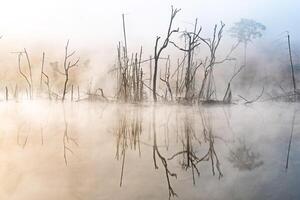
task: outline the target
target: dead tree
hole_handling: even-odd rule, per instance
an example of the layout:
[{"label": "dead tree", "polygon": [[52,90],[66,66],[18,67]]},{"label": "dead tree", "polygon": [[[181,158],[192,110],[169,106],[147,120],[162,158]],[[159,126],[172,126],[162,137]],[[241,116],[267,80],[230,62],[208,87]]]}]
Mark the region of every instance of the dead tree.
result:
[{"label": "dead tree", "polygon": [[128,69],[128,65],[129,61],[127,53],[127,42],[126,33],[125,20],[125,16],[126,15],[122,14],[122,23],[123,29],[124,43],[124,47],[119,41],[117,49],[118,55],[118,61],[116,74],[117,78],[117,93],[116,95],[118,100],[123,100],[127,103],[129,94],[128,90],[129,85],[128,74],[130,72]]},{"label": "dead tree", "polygon": [[185,62],[187,55],[185,52],[183,59],[181,61],[178,57],[177,64],[177,69],[176,69],[171,77],[174,77],[176,73],[176,97],[177,101],[180,100],[184,89],[184,76]]},{"label": "dead tree", "polygon": [[292,75],[293,89],[296,96],[296,94],[297,89],[296,84],[295,77],[294,68],[292,56],[290,41],[290,37],[289,33],[287,37],[288,39],[288,43],[289,55],[290,63],[291,67]]},{"label": "dead tree", "polygon": [[63,66],[64,68],[64,73],[62,73],[65,77],[64,85],[63,89],[62,100],[63,101],[65,100],[65,96],[67,91],[67,86],[69,79],[69,70],[74,67],[78,66],[79,58],[74,62],[70,61],[70,57],[72,57],[75,53],[75,51],[74,51],[71,53],[68,52],[69,40],[68,40],[66,45],[65,48],[65,54]]},{"label": "dead tree", "polygon": [[[29,89],[29,96],[31,100],[32,98],[32,77],[31,66],[28,54],[25,48],[23,53],[23,51],[18,52],[14,52],[12,53],[17,53],[18,55],[18,68],[19,72],[24,79],[25,79]],[[26,55],[27,61],[28,63],[29,77],[22,71],[21,64],[21,58],[23,54],[24,52]]]},{"label": "dead tree", "polygon": [[138,54],[139,53],[132,54],[129,64],[129,59],[126,57],[127,51],[125,47],[121,48],[121,43],[119,43],[118,48],[118,66],[116,71],[117,73],[117,99],[123,101],[128,102],[126,101],[141,102],[143,99],[143,84],[144,86],[143,77],[143,71],[141,66],[142,60],[141,62],[142,54],[142,46],[140,49],[140,53]]},{"label": "dead tree", "polygon": [[244,65],[240,67],[232,76],[228,82],[226,90],[223,98],[223,102],[226,103],[231,103],[232,99],[231,84],[231,83],[236,76],[240,73],[245,66],[246,65]]},{"label": "dead tree", "polygon": [[45,55],[44,51],[43,53],[42,60],[41,70],[40,83],[40,89],[42,89],[42,83],[43,81],[45,85],[46,85],[48,93],[48,97],[50,101],[52,99],[51,96],[50,84],[49,77],[45,72],[44,69]]},{"label": "dead tree", "polygon": [[169,92],[171,100],[172,102],[173,100],[173,95],[170,83],[170,66],[171,68],[170,60],[170,56],[168,56],[168,58],[166,62],[166,66],[165,71],[164,78],[160,77],[160,80],[166,84],[167,88],[165,98],[167,98],[167,92]]},{"label": "dead tree", "polygon": [[42,60],[41,68],[40,81],[40,90],[42,90],[43,75],[44,71],[44,64],[45,54],[43,51]]},{"label": "dead tree", "polygon": [[28,65],[29,72],[30,84],[29,91],[30,95],[30,99],[32,99],[33,95],[33,82],[32,73],[32,69],[30,61],[29,56],[25,48],[24,49],[24,53],[25,53]]},{"label": "dead tree", "polygon": [[161,37],[157,36],[155,44],[154,53],[154,64],[153,83],[153,90],[152,92],[154,101],[157,102],[157,95],[156,91],[157,83],[157,78],[158,62],[160,58],[160,56],[163,50],[168,46],[169,42],[169,40],[172,34],[179,31],[179,27],[178,29],[172,29],[172,27],[173,21],[176,15],[180,10],[172,7],[170,20],[168,29],[166,37],[162,45],[162,46],[159,47],[159,39],[160,41]]},{"label": "dead tree", "polygon": [[216,52],[219,46],[220,42],[222,38],[222,35],[225,24],[221,22],[219,30],[218,29],[218,25],[215,25],[213,35],[213,37],[211,38],[206,39],[202,37],[199,37],[201,41],[205,43],[209,49],[210,55],[208,59],[208,64],[203,66],[204,68],[204,75],[201,86],[198,98],[198,101],[208,101],[212,100],[212,95],[215,95],[216,98],[216,91],[214,83],[214,78],[213,74],[214,66],[218,63],[216,60]]},{"label": "dead tree", "polygon": [[128,54],[127,43],[125,23],[125,18],[123,13],[122,15],[123,29],[124,41],[124,45],[120,42],[118,43],[117,50],[118,54],[117,65],[115,69],[117,80],[117,91],[116,96],[118,100],[128,102],[128,101],[141,102],[143,99],[143,84],[144,86],[143,77],[143,71],[140,63],[147,62],[142,60],[142,45],[139,53],[131,53],[131,59],[129,59]]},{"label": "dead tree", "polygon": [[185,30],[182,34],[183,36],[186,40],[186,47],[184,48],[180,47],[173,42],[171,42],[175,47],[182,51],[186,54],[187,58],[187,66],[185,74],[184,84],[185,88],[185,97],[184,97],[186,101],[190,101],[194,96],[195,91],[192,91],[195,79],[194,79],[198,68],[202,65],[202,62],[198,63],[193,61],[194,54],[194,50],[201,44],[200,41],[201,41],[199,36],[202,29],[197,27],[197,18],[195,21],[194,29],[192,32],[186,31]]},{"label": "dead tree", "polygon": [[251,100],[249,100],[245,98],[240,95],[237,95],[246,102],[243,104],[250,104],[255,102],[259,100],[262,96],[264,92],[264,88],[263,86],[262,90],[258,96]]}]

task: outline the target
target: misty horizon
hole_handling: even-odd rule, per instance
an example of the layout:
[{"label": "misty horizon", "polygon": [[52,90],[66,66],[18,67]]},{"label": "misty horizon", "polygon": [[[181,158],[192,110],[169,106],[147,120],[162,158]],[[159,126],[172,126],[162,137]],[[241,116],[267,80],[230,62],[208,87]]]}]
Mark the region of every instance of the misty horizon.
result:
[{"label": "misty horizon", "polygon": [[114,199],[135,200],[168,199],[241,200],[261,199],[265,200],[300,199],[299,185],[300,169],[299,145],[300,115],[300,29],[298,24],[300,1],[258,0],[172,0],[114,0],[110,1],[84,0],[30,0],[24,1],[12,0],[3,2],[0,7],[0,132],[0,199],[7,200],[101,200]]}]

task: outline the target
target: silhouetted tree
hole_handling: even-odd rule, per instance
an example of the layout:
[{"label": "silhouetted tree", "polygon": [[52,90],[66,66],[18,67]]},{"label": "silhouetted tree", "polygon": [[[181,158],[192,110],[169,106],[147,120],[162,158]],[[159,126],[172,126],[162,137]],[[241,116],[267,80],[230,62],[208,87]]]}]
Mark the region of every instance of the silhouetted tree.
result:
[{"label": "silhouetted tree", "polygon": [[[29,92],[29,96],[31,100],[32,99],[33,91],[33,87],[32,72],[31,65],[28,54],[25,48],[24,47],[24,51],[16,52],[12,52],[18,54],[18,68],[19,72],[21,75],[26,81],[28,85]],[[26,73],[22,70],[21,65],[21,58],[23,54],[24,53],[25,53],[28,65],[28,69],[29,73],[27,76]]]},{"label": "silhouetted tree", "polygon": [[214,83],[214,78],[213,74],[214,68],[215,65],[223,62],[229,58],[227,58],[221,61],[216,61],[216,52],[220,44],[221,40],[223,36],[223,30],[225,26],[226,25],[222,22],[220,23],[220,27],[219,29],[217,23],[214,27],[214,30],[212,38],[206,38],[200,37],[200,40],[205,44],[206,44],[209,50],[209,54],[210,54],[205,62],[208,61],[208,64],[204,64],[203,67],[204,71],[204,75],[202,81],[198,98],[198,101],[206,101],[208,102],[212,100],[212,95],[215,95],[215,99],[216,97],[216,89]]},{"label": "silhouetted tree", "polygon": [[67,90],[67,86],[69,78],[69,70],[74,67],[77,66],[78,62],[79,62],[79,58],[73,63],[72,64],[70,60],[69,62],[70,57],[72,57],[75,53],[75,51],[71,52],[73,53],[68,53],[69,40],[68,40],[66,45],[65,48],[65,54],[63,68],[64,66],[64,71],[63,75],[65,76],[64,89],[63,87],[62,101],[66,100],[65,99],[65,95]]},{"label": "silhouetted tree", "polygon": [[266,28],[265,25],[255,21],[256,20],[242,18],[239,22],[235,23],[234,26],[231,27],[229,31],[230,32],[232,37],[236,38],[238,41],[238,43],[243,43],[244,45],[244,65],[246,65],[247,47],[248,43],[252,41],[254,39],[262,37],[262,30],[263,32]]},{"label": "silhouetted tree", "polygon": [[194,30],[192,31],[184,31],[182,35],[186,40],[186,47],[184,48],[178,46],[173,42],[171,42],[172,44],[187,55],[187,66],[185,74],[184,84],[185,88],[185,100],[187,101],[191,100],[194,96],[196,91],[192,90],[195,82],[195,77],[197,70],[202,64],[202,62],[198,63],[193,61],[194,55],[194,51],[201,43],[200,44],[201,39],[200,39],[199,35],[202,29],[201,26],[199,29],[197,26],[197,18],[195,21]]},{"label": "silhouetted tree", "polygon": [[156,87],[157,79],[158,61],[163,50],[168,46],[170,37],[174,32],[178,32],[179,30],[179,28],[175,29],[172,29],[172,27],[173,21],[176,15],[180,10],[172,7],[170,21],[167,34],[165,39],[161,47],[158,47],[159,44],[158,44],[161,37],[159,36],[157,36],[155,44],[154,55],[154,65],[153,84],[153,98],[156,103],[157,100]]}]

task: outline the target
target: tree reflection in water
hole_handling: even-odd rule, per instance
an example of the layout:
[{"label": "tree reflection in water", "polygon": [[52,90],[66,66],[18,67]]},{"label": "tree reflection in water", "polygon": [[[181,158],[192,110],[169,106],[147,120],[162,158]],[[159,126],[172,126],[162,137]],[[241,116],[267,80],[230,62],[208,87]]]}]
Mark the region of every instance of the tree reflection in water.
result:
[{"label": "tree reflection in water", "polygon": [[120,181],[120,186],[122,186],[125,162],[127,148],[129,147],[135,151],[138,147],[139,154],[141,157],[140,139],[139,139],[143,129],[142,128],[142,120],[141,115],[139,111],[135,112],[130,112],[128,113],[124,112],[120,113],[116,132],[115,130],[117,142],[116,143],[116,158],[117,160],[122,159],[122,163]]},{"label": "tree reflection in water", "polygon": [[172,197],[177,196],[177,195],[174,191],[171,185],[170,178],[170,176],[173,177],[177,178],[177,174],[170,171],[168,165],[167,159],[161,153],[159,149],[157,144],[156,125],[156,109],[154,108],[152,113],[153,119],[152,117],[152,122],[153,140],[153,158],[155,170],[159,168],[156,159],[156,155],[157,155],[159,159],[160,159],[165,171],[165,175],[167,180],[169,195],[169,199]]},{"label": "tree reflection in water", "polygon": [[246,139],[238,139],[238,145],[232,150],[230,150],[229,156],[228,160],[233,164],[233,167],[237,168],[240,170],[252,170],[263,165],[264,161],[260,160],[260,154],[253,151],[252,151],[250,147],[247,147],[245,140]]},{"label": "tree reflection in water", "polygon": [[[199,165],[204,161],[210,161],[211,165],[212,174],[215,175],[217,170],[219,180],[223,175],[220,166],[220,162],[214,146],[216,137],[213,134],[212,124],[210,118],[210,114],[204,111],[200,111],[201,120],[202,124],[202,132],[198,133],[195,130],[195,122],[194,115],[186,114],[183,123],[183,136],[181,140],[183,148],[183,150],[176,153],[171,156],[168,160],[172,160],[182,154],[182,159],[179,163],[181,164],[182,168],[186,170],[191,169],[193,179],[193,183],[195,186],[195,172],[199,177],[200,175]],[[200,150],[200,147],[204,147],[208,149],[204,152],[204,156]]]},{"label": "tree reflection in water", "polygon": [[[129,148],[133,150],[138,149],[140,156],[141,154],[141,144],[148,146],[152,145],[152,153],[154,168],[157,169],[162,168],[164,172],[168,189],[169,199],[177,195],[172,186],[172,177],[177,179],[177,174],[171,169],[169,163],[178,158],[178,162],[183,170],[187,171],[191,170],[193,183],[195,186],[196,182],[195,177],[200,177],[200,164],[209,162],[211,166],[211,172],[214,177],[217,173],[219,179],[223,176],[220,161],[217,153],[215,149],[215,143],[216,139],[222,139],[213,134],[213,128],[210,113],[205,110],[200,110],[200,112],[192,113],[183,112],[183,117],[181,112],[175,112],[174,115],[167,115],[166,121],[163,125],[159,124],[157,127],[157,108],[154,107],[152,111],[152,118],[149,122],[151,125],[147,131],[152,132],[152,137],[147,137],[153,139],[153,145],[140,140],[141,132],[145,132],[142,117],[142,110],[138,109],[128,110],[120,113],[115,132],[116,136],[116,158],[122,162],[120,180],[120,186],[122,186],[125,165],[126,151]],[[174,130],[176,134],[176,142],[179,142],[172,151],[168,148],[169,144],[169,122],[172,117],[176,118],[176,123],[172,130]],[[163,132],[164,139],[158,136],[158,128],[162,128],[163,128]],[[163,139],[165,144],[163,145],[159,145],[159,139]],[[171,154],[171,156],[165,155],[169,150]],[[176,152],[176,149],[180,148],[182,146],[182,150]],[[195,122],[201,122],[200,125]],[[160,147],[168,147],[163,149]]]}]

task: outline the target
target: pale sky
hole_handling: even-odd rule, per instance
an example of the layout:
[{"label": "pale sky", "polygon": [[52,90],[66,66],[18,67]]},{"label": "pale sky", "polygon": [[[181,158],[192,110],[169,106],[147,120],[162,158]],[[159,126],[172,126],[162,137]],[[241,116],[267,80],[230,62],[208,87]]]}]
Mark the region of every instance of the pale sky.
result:
[{"label": "pale sky", "polygon": [[63,46],[66,39],[71,39],[71,42],[81,48],[87,49],[87,51],[108,52],[116,47],[117,42],[122,39],[122,27],[121,14],[126,13],[126,20],[129,46],[140,45],[152,46],[155,40],[156,35],[164,35],[166,30],[169,19],[171,5],[182,9],[175,21],[175,25],[183,29],[191,27],[190,23],[192,23],[197,16],[199,22],[203,27],[203,31],[208,32],[212,30],[213,25],[221,20],[229,27],[241,18],[250,18],[260,22],[267,26],[265,37],[271,41],[277,39],[282,32],[289,30],[294,41],[299,40],[300,34],[300,16],[299,12],[300,8],[300,0],[294,0],[188,0],[111,0],[109,1],[99,0],[1,0],[0,9],[0,33],[3,37],[1,42],[8,43],[15,43],[21,47],[30,45],[37,46],[41,43]]}]

